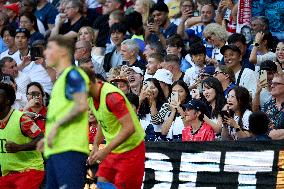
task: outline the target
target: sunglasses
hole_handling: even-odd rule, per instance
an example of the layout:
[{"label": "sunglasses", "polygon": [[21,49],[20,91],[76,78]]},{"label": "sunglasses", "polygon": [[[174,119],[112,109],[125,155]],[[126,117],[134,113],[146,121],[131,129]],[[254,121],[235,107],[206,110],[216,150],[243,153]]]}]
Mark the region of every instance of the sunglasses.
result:
[{"label": "sunglasses", "polygon": [[204,39],[208,42],[208,41],[213,39],[211,38],[213,37],[209,36]]},{"label": "sunglasses", "polygon": [[28,30],[24,28],[18,28],[17,30],[16,28],[16,33],[21,33],[28,32]]},{"label": "sunglasses", "polygon": [[226,74],[224,72],[220,71],[216,71],[215,70],[214,75],[218,75],[219,73]]}]

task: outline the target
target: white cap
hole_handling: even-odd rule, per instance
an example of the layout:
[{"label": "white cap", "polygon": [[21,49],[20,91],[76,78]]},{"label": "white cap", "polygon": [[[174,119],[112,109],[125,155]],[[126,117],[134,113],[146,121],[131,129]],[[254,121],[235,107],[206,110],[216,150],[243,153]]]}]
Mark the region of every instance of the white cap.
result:
[{"label": "white cap", "polygon": [[143,77],[144,74],[142,70],[141,69],[141,68],[134,66],[130,66],[132,67],[128,67],[133,70],[137,73],[142,75]]},{"label": "white cap", "polygon": [[165,82],[164,83],[172,85],[173,81],[173,75],[169,70],[165,69],[158,69],[154,75],[153,78],[154,78],[161,82]]}]

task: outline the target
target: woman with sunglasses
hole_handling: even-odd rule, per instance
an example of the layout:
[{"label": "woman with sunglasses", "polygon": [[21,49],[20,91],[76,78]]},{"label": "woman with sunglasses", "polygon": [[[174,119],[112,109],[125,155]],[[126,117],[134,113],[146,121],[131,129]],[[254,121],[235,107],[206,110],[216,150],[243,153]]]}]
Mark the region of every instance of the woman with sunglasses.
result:
[{"label": "woman with sunglasses", "polygon": [[28,102],[24,108],[23,111],[27,112],[27,114],[31,116],[43,132],[45,131],[45,126],[46,118],[47,108],[44,104],[44,100],[45,94],[41,85],[37,82],[32,82],[27,85],[27,98]]},{"label": "woman with sunglasses", "polygon": [[241,138],[245,138],[250,137],[249,128],[249,116],[252,114],[251,109],[251,99],[249,91],[245,88],[240,86],[237,86],[230,90],[227,100],[226,110],[223,115],[223,112],[222,114],[222,118],[223,126],[221,135],[223,140],[237,140]]},{"label": "woman with sunglasses", "polygon": [[223,89],[224,95],[226,97],[231,89],[236,86],[235,81],[235,77],[234,73],[232,69],[224,65],[218,65],[215,71],[214,76],[215,78],[219,80],[221,84]]},{"label": "woman with sunglasses", "polygon": [[223,57],[223,56],[220,51],[221,47],[222,47],[227,43],[228,37],[227,30],[226,32],[225,28],[220,25],[216,23],[211,23],[206,26],[203,32],[204,38],[205,36],[206,41],[214,47],[211,57],[206,61],[208,62],[215,65],[222,61]]}]

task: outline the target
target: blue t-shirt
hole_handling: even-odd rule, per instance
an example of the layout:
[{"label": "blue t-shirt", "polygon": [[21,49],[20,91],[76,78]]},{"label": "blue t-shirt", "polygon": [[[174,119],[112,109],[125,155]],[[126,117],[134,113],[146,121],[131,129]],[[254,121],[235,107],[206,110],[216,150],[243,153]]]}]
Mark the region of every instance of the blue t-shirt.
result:
[{"label": "blue t-shirt", "polygon": [[205,26],[203,25],[196,25],[198,26],[194,26],[190,28],[187,28],[185,31],[185,32],[189,38],[192,37],[196,36],[201,38],[203,43],[206,48],[206,54],[208,57],[212,57],[213,46],[209,44],[206,40],[203,35],[203,30],[204,32]]},{"label": "blue t-shirt", "polygon": [[58,13],[57,9],[51,4],[49,3],[47,3],[44,7],[40,9],[35,11],[35,15],[37,18],[38,19],[43,23],[45,30],[48,30],[48,24],[55,24],[55,20],[56,16]]},{"label": "blue t-shirt", "polygon": [[8,49],[7,48],[7,47],[2,38],[1,36],[0,39],[0,54]]},{"label": "blue t-shirt", "polygon": [[67,99],[72,100],[73,100],[73,94],[78,93],[82,93],[87,91],[85,81],[79,72],[74,68],[67,74],[66,81],[66,85],[65,94]]},{"label": "blue t-shirt", "polygon": [[[169,23],[171,24],[167,27],[169,28],[164,29],[160,29],[160,31],[166,39],[173,35],[177,33],[177,25],[173,23]],[[158,41],[159,39],[159,37],[155,34],[151,33],[153,34],[150,34],[149,39],[151,41]]]},{"label": "blue t-shirt", "polygon": [[31,36],[29,41],[29,45],[32,46],[32,43],[37,40],[45,40],[44,36],[39,32],[34,32]]}]

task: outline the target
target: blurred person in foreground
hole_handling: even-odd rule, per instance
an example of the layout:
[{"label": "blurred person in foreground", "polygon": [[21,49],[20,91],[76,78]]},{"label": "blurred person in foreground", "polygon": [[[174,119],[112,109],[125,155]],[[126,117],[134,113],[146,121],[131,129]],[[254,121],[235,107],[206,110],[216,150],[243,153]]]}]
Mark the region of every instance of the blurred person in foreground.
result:
[{"label": "blurred person in foreground", "polygon": [[[118,188],[133,189],[141,188],[144,172],[145,150],[144,138],[145,134],[143,129],[141,126],[138,118],[130,103],[124,93],[116,87],[108,83],[95,79],[93,71],[85,70],[89,76],[91,82],[90,85],[90,94],[89,105],[94,115],[100,124],[97,129],[97,133],[95,139],[92,151],[88,159],[89,164],[99,163],[99,168],[97,172],[98,179],[97,186],[100,188],[106,188],[114,185]],[[102,141],[104,137],[106,141],[106,147],[100,150],[98,149]]]},{"label": "blurred person in foreground", "polygon": [[86,175],[86,162],[89,152],[88,129],[88,106],[87,101],[89,82],[88,76],[78,67],[72,66],[72,62],[74,53],[74,45],[72,41],[65,38],[61,35],[50,37],[48,42],[47,47],[44,53],[49,66],[54,67],[59,75],[52,90],[50,102],[48,107],[46,127],[45,138],[38,143],[38,150],[44,151],[44,155],[47,160],[46,165],[47,174],[46,181],[46,189],[63,188],[76,189],[83,188]]}]

